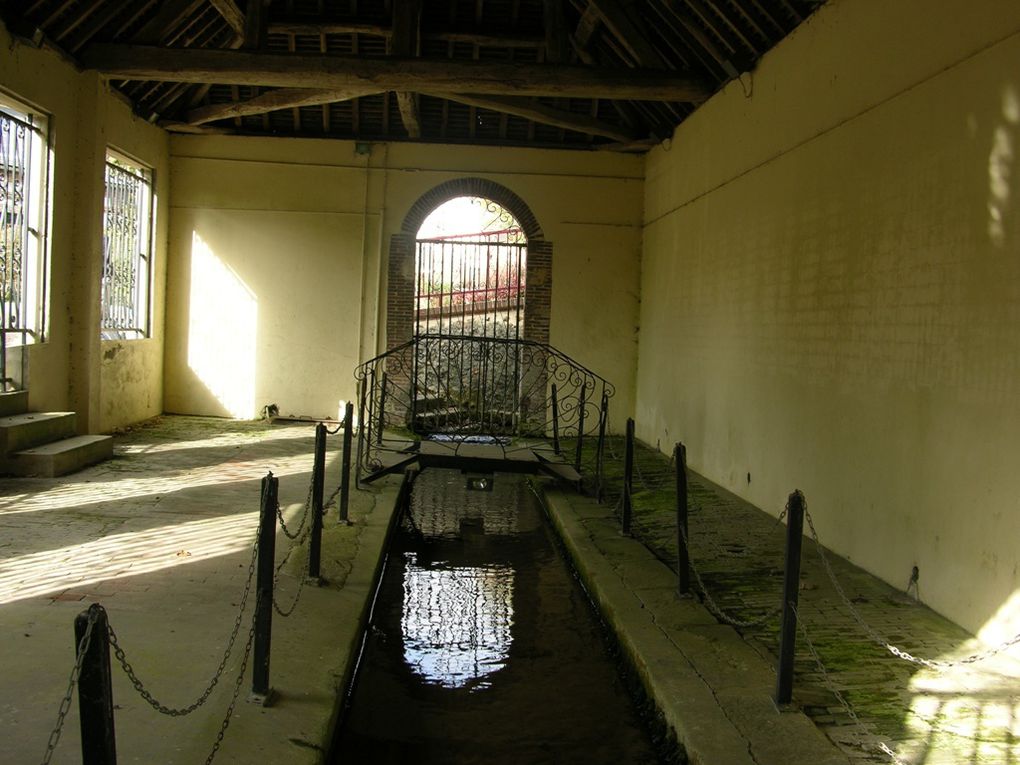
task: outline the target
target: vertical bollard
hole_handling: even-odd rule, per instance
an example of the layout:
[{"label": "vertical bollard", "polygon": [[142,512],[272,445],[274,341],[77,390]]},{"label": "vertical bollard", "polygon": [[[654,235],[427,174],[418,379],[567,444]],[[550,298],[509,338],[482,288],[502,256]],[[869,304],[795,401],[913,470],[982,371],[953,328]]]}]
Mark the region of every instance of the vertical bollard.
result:
[{"label": "vertical bollard", "polygon": [[787,519],[787,535],[780,651],[775,702],[779,705],[790,704],[792,697],[793,671],[797,624],[796,610],[798,603],[804,508],[803,495],[798,489],[789,496]]},{"label": "vertical bollard", "polygon": [[575,457],[575,469],[579,474],[581,467],[581,462],[585,420],[585,415],[587,388],[587,380],[581,386],[579,398],[578,421],[578,438]]},{"label": "vertical bollard", "polygon": [[608,416],[608,395],[603,391],[601,402],[600,411],[599,432],[596,453],[596,479],[595,496],[598,503],[602,503],[604,491],[604,459],[605,441]]},{"label": "vertical bollard", "polygon": [[308,571],[308,578],[318,582],[320,576],[321,541],[323,521],[323,507],[325,472],[325,459],[327,432],[326,425],[320,422],[316,425],[315,438],[315,447],[313,465],[311,508],[312,518],[309,546]]},{"label": "vertical bollard", "polygon": [[688,546],[689,538],[688,515],[688,490],[686,468],[686,449],[683,443],[678,442],[675,446],[676,483],[677,533],[678,559],[677,558],[678,590],[679,595],[687,595],[690,590],[689,550]]},{"label": "vertical bollard", "polygon": [[557,386],[554,382],[551,387],[552,424],[553,440],[554,454],[560,455],[559,426],[558,395]]},{"label": "vertical bollard", "polygon": [[343,426],[343,443],[341,475],[339,509],[339,521],[347,524],[349,509],[351,454],[353,419],[353,402],[347,401]]},{"label": "vertical bollard", "polygon": [[74,627],[76,650],[87,630],[90,616],[94,617],[90,640],[81,662],[78,684],[78,692],[82,755],[83,765],[116,765],[116,755],[111,676],[108,635],[108,617],[102,605],[94,604],[75,618]]},{"label": "vertical bollard", "polygon": [[362,456],[364,452],[364,440],[365,402],[367,382],[367,378],[361,380],[359,384],[359,403],[358,426],[358,459],[356,465],[356,483],[360,486],[362,460]]},{"label": "vertical bollard", "polygon": [[630,535],[632,507],[632,482],[634,451],[634,430],[635,424],[633,418],[628,418],[626,426],[626,440],[624,474],[624,485],[622,530],[625,535]]},{"label": "vertical bollard", "polygon": [[377,445],[382,443],[385,424],[386,404],[388,384],[387,372],[383,371],[381,377],[381,383],[380,398],[378,414],[378,426],[376,436]]},{"label": "vertical bollard", "polygon": [[256,589],[257,597],[253,654],[252,691],[249,700],[268,707],[272,693],[269,682],[271,636],[276,526],[276,511],[278,500],[278,479],[270,473],[262,480],[262,503],[260,512],[259,543]]}]

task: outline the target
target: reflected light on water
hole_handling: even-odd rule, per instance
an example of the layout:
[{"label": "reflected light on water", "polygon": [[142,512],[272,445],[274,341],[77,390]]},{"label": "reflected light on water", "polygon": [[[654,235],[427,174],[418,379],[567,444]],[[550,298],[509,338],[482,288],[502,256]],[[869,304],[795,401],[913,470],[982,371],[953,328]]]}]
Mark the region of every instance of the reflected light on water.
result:
[{"label": "reflected light on water", "polygon": [[241,551],[253,545],[258,523],[258,513],[243,513],[226,516],[168,525],[137,532],[114,534],[84,543],[6,559],[0,562],[0,604],[60,591],[70,587],[88,586],[105,580],[142,574]]},{"label": "reflected light on water", "polygon": [[468,688],[475,691],[490,687],[485,678],[503,668],[507,662],[512,641],[513,609],[513,569],[507,566],[473,567],[424,567],[418,564],[416,553],[405,553],[404,597],[401,622],[405,662],[427,682],[446,688]]}]

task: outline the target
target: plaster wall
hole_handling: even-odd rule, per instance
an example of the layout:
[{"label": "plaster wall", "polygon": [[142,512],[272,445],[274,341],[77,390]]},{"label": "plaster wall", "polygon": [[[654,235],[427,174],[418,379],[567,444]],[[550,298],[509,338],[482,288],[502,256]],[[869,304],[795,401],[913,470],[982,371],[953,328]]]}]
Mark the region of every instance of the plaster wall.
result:
[{"label": "plaster wall", "polygon": [[[48,226],[48,300],[46,340],[28,347],[26,381],[32,410],[76,410],[80,432],[105,432],[162,412],[163,307],[166,255],[168,141],[165,132],[133,116],[129,107],[106,87],[95,73],[80,72],[55,52],[14,41],[0,23],[0,89],[49,116],[50,176],[50,218]],[[153,169],[157,199],[153,242],[152,333],[150,338],[117,343],[101,342],[99,333],[105,152],[109,146]]]},{"label": "plaster wall", "polygon": [[755,74],[730,84],[677,130],[671,143],[647,155],[636,417],[639,437],[664,449],[684,440],[692,467],[776,515],[793,489],[803,489],[822,542],[900,588],[906,587],[912,566],[919,566],[921,598],[959,623],[993,640],[1020,632],[1013,596],[1020,584],[1020,475],[1014,466],[1020,420],[1020,218],[1016,211],[1020,125],[1020,6],[1015,3],[833,0],[762,60]]},{"label": "plaster wall", "polygon": [[[353,368],[384,348],[387,242],[417,199],[442,182],[467,176],[488,178],[511,189],[529,205],[554,248],[551,343],[617,384],[616,417],[625,419],[633,406],[643,167],[639,158],[538,150],[427,146],[418,144],[373,145],[362,155],[353,143],[302,139],[179,136],[171,138],[172,185],[171,271],[168,284],[167,411],[250,417],[270,402],[286,413],[337,416],[339,403],[355,396]],[[241,328],[203,323],[210,312],[191,268],[197,253],[208,251],[247,290],[257,306],[257,329],[243,338],[255,350],[237,355],[235,337]],[[251,387],[238,394],[235,376],[197,368],[212,347],[253,373]]]}]

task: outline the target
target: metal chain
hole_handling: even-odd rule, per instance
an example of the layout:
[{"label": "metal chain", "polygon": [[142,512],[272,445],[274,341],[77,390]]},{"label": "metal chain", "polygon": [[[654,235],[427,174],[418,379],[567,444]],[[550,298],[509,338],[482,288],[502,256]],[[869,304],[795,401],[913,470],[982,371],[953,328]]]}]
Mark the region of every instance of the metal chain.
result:
[{"label": "metal chain", "polygon": [[939,671],[943,671],[959,666],[971,664],[988,659],[1020,643],[1020,633],[992,648],[954,661],[936,660],[915,656],[891,643],[867,622],[847,595],[833,570],[822,545],[805,502],[804,511],[808,526],[823,566],[837,593],[859,626],[871,640],[894,656],[905,661]]},{"label": "metal chain", "polygon": [[286,524],[278,501],[275,510],[280,527],[286,537],[292,540],[296,540],[304,528],[308,518],[309,514],[314,486],[314,471],[313,471],[300,523],[297,529],[292,533]]},{"label": "metal chain", "polygon": [[[835,697],[851,720],[855,724],[864,740],[872,736],[871,733],[860,719],[857,713],[832,680],[807,631],[806,625],[800,616],[796,607],[791,603],[795,617],[809,651],[818,668],[825,686]],[[883,741],[879,741],[875,748],[887,755],[895,765],[910,765],[904,761]]]},{"label": "metal chain", "polygon": [[705,602],[710,612],[726,623],[738,628],[749,628],[759,626],[774,618],[782,609],[782,604],[778,605],[758,618],[746,621],[739,620],[726,614],[713,599],[705,586],[703,579],[691,556],[686,532],[682,526],[678,526],[683,543],[688,552],[689,565],[694,575],[699,588],[704,596]]},{"label": "metal chain", "polygon": [[325,515],[327,511],[332,507],[338,496],[341,490],[339,485],[332,493],[323,505],[322,514]]},{"label": "metal chain", "polygon": [[114,648],[114,654],[134,688],[145,701],[159,713],[174,717],[185,716],[193,712],[205,703],[220,680],[233,649],[242,621],[254,578],[259,548],[258,537],[256,537],[248,570],[247,578],[240,602],[240,607],[222,658],[210,682],[195,702],[183,707],[169,707],[157,700],[145,686],[134,670],[121,646],[112,626],[108,627],[110,645]]},{"label": "metal chain", "polygon": [[343,426],[343,422],[340,422],[335,429],[330,430],[329,428],[325,429],[328,435],[334,435],[338,433],[342,430]]},{"label": "metal chain", "polygon": [[[297,590],[289,607],[285,610],[279,605],[275,595],[277,589],[278,575],[274,580],[274,595],[272,605],[277,614],[284,618],[289,617],[295,610],[301,597],[302,592],[306,581],[306,577],[300,576]],[[309,553],[310,552],[306,551],[305,562],[306,567]],[[283,562],[291,556],[289,551]],[[279,575],[279,567],[276,574]]]},{"label": "metal chain", "polygon": [[67,690],[59,706],[56,723],[48,739],[46,751],[42,761],[43,765],[49,764],[59,741],[64,723],[72,702],[73,690],[78,680],[84,658],[90,646],[93,629],[98,617],[98,605],[94,604],[88,609],[88,619],[85,631],[77,647],[76,659],[70,674]]},{"label": "metal chain", "polygon": [[211,765],[220,747],[226,731],[229,726],[244,677],[252,649],[256,630],[256,620],[258,612],[258,607],[261,601],[261,593],[256,593],[256,601],[240,667],[235,682],[231,699],[210,752],[205,761],[204,765]]}]

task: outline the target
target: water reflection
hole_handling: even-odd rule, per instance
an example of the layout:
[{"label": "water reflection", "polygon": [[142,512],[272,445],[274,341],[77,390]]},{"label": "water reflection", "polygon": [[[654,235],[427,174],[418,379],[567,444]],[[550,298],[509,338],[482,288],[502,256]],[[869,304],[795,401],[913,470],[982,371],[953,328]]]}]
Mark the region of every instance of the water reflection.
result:
[{"label": "water reflection", "polygon": [[485,678],[506,666],[512,641],[513,607],[513,569],[507,566],[467,567],[448,566],[444,564],[419,565],[417,553],[407,552],[404,556],[403,608],[401,622],[405,661],[425,682],[447,688],[465,688],[476,691],[491,687]]}]

